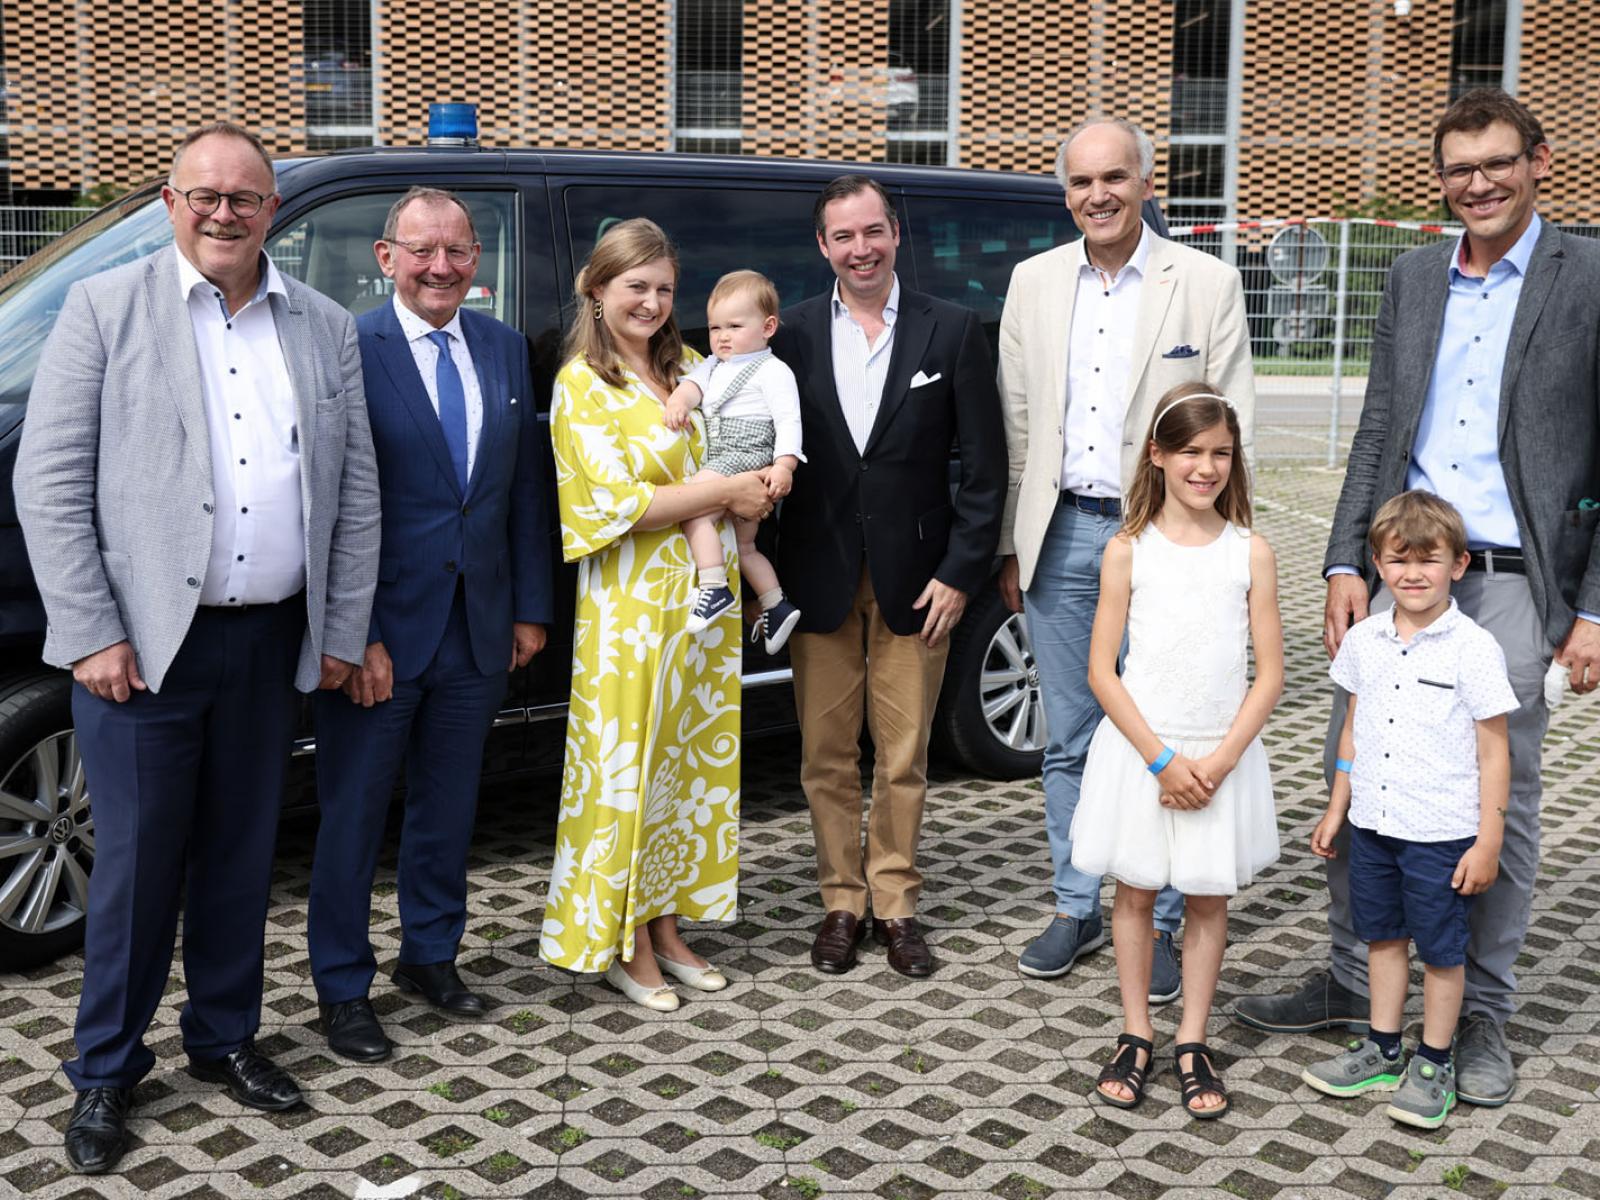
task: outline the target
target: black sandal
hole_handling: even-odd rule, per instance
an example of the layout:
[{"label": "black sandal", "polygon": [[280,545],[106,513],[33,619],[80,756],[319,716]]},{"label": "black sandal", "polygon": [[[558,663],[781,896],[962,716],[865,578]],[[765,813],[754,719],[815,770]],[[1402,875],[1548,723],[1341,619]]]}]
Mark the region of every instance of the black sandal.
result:
[{"label": "black sandal", "polygon": [[[1228,1090],[1212,1067],[1210,1048],[1203,1043],[1185,1043],[1174,1046],[1174,1061],[1181,1087],[1183,1105],[1192,1118],[1206,1120],[1215,1119],[1224,1115],[1231,1106]],[[1192,1101],[1208,1093],[1222,1097],[1223,1104],[1211,1108],[1197,1109],[1191,1106]],[[1184,1071],[1180,1060],[1185,1054],[1192,1055],[1193,1070]]]},{"label": "black sandal", "polygon": [[[1117,1049],[1110,1060],[1102,1069],[1096,1082],[1096,1094],[1100,1100],[1115,1107],[1129,1109],[1136,1107],[1143,1099],[1145,1082],[1150,1065],[1153,1061],[1153,1042],[1128,1033],[1121,1033],[1116,1040]],[[1109,1082],[1120,1082],[1133,1093],[1130,1100],[1108,1094],[1099,1086]],[[1145,1065],[1139,1067],[1139,1050],[1146,1053]]]}]

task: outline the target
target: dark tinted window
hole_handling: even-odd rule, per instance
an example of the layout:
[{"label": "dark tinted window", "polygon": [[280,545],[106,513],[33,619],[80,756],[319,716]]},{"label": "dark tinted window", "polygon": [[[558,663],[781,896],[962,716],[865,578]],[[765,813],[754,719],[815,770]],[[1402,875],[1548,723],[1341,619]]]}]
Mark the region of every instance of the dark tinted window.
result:
[{"label": "dark tinted window", "polygon": [[[1064,204],[973,198],[941,198],[910,196],[907,200],[917,283],[921,291],[961,304],[977,312],[995,349],[999,322],[1012,270],[1019,261],[1077,237],[1075,228]],[[900,254],[907,252],[903,238]]]},{"label": "dark tinted window", "polygon": [[564,190],[574,268],[583,264],[601,233],[620,220],[642,216],[657,222],[679,247],[680,277],[674,313],[688,342],[701,352],[707,350],[705,305],[712,286],[722,274],[738,269],[754,269],[768,276],[778,289],[782,304],[787,306],[832,286],[833,274],[818,247],[810,220],[815,191],[753,189],[710,184],[703,188],[679,188],[637,184],[597,185],[571,185]]}]

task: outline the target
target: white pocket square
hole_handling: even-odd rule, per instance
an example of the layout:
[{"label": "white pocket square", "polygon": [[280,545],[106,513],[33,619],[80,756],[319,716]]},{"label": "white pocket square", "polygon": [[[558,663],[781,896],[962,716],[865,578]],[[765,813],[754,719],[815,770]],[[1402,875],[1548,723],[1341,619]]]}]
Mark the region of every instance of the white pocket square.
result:
[{"label": "white pocket square", "polygon": [[909,387],[913,389],[938,381],[942,377],[940,373],[936,372],[931,375],[926,375],[920,370],[918,370],[911,381]]}]

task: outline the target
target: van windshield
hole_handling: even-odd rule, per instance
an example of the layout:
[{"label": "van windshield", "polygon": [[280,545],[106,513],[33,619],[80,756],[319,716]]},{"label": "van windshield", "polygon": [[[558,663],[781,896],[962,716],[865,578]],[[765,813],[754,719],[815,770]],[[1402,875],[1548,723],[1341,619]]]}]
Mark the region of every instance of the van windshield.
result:
[{"label": "van windshield", "polygon": [[72,229],[0,279],[0,430],[12,426],[25,405],[42,348],[73,282],[153,252],[171,241],[171,226],[155,185],[136,192]]}]

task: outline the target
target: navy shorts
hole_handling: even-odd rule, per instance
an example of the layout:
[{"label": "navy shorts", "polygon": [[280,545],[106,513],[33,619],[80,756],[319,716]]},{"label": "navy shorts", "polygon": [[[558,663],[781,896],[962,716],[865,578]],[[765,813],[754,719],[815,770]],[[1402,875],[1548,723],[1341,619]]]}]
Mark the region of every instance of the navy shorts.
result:
[{"label": "navy shorts", "polygon": [[1416,842],[1385,836],[1352,825],[1350,829],[1349,893],[1356,935],[1366,943],[1409,938],[1415,945],[1417,956],[1426,966],[1451,967],[1464,964],[1469,936],[1468,918],[1474,897],[1464,896],[1451,887],[1451,879],[1462,855],[1475,844],[1475,837],[1437,842]]}]

